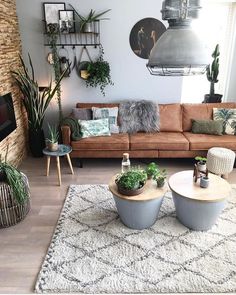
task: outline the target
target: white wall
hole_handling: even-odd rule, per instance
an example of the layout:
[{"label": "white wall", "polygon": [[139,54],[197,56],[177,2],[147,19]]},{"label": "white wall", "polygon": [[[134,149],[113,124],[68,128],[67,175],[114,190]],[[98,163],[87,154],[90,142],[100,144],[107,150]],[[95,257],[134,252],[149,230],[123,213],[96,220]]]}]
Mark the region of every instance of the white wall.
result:
[{"label": "white wall", "polygon": [[[115,84],[114,86],[109,86],[106,90],[106,97],[104,98],[98,89],[90,88],[86,88],[84,81],[78,78],[74,70],[71,77],[64,79],[62,86],[63,91],[62,100],[64,111],[66,115],[70,110],[78,101],[83,102],[106,102],[119,101],[123,99],[138,99],[142,98],[154,100],[160,103],[179,102],[181,98],[181,84],[182,79],[178,77],[159,77],[151,76],[146,67],[147,61],[137,57],[132,51],[129,44],[129,34],[134,24],[141,19],[147,17],[153,17],[161,20],[161,0],[149,0],[146,2],[142,0],[126,0],[122,1],[116,0],[71,0],[65,3],[70,3],[82,14],[87,14],[92,8],[99,12],[111,8],[109,15],[110,20],[101,22],[101,42],[105,51],[105,58],[109,61],[111,68],[112,79]],[[34,64],[39,83],[42,85],[47,85],[52,70],[46,61],[46,57],[48,50],[43,44],[42,21],[42,0],[17,0],[17,10],[22,41],[23,53],[25,61],[28,52],[30,53]],[[56,101],[49,111],[49,117],[53,117],[57,111]],[[81,49],[77,47],[77,57]],[[92,54],[98,52],[91,48]],[[70,48],[70,57],[74,57]],[[167,26],[167,22],[163,23]]]}]

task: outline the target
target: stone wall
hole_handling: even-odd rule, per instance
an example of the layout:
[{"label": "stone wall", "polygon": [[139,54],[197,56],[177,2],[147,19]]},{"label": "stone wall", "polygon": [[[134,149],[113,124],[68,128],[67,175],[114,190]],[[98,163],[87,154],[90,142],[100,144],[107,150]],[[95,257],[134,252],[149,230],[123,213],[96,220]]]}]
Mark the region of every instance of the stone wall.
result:
[{"label": "stone wall", "polygon": [[8,161],[14,165],[18,165],[24,157],[26,153],[26,123],[25,116],[22,110],[22,104],[20,92],[15,85],[11,75],[11,70],[16,70],[19,66],[19,55],[21,52],[21,47],[16,8],[15,0],[1,0],[0,3],[0,96],[10,92],[12,93],[17,124],[17,129],[10,134],[7,138],[0,142],[0,155],[4,158],[7,150],[7,146],[9,146]]}]

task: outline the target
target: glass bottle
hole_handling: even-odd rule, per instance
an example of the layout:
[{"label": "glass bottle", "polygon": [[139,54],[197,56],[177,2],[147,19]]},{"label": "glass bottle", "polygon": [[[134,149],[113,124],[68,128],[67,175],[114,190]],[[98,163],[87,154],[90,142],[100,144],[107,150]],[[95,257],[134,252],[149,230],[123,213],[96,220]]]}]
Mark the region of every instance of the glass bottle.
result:
[{"label": "glass bottle", "polygon": [[121,168],[121,172],[124,173],[130,170],[130,166],[129,153],[124,153],[123,156]]}]

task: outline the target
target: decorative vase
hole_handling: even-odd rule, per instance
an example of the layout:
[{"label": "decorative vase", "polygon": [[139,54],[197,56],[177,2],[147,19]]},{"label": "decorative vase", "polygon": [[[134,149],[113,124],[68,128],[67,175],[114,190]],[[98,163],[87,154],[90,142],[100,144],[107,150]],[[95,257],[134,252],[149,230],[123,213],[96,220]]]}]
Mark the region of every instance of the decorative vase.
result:
[{"label": "decorative vase", "polygon": [[42,151],[45,147],[45,139],[44,132],[41,128],[40,130],[29,129],[29,148],[31,153],[33,157],[43,157],[43,153]]},{"label": "decorative vase", "polygon": [[200,180],[200,187],[203,188],[207,188],[209,185],[209,178],[207,177],[201,177]]},{"label": "decorative vase", "polygon": [[48,142],[47,145],[48,150],[52,152],[54,152],[58,150],[58,142],[54,143]]}]

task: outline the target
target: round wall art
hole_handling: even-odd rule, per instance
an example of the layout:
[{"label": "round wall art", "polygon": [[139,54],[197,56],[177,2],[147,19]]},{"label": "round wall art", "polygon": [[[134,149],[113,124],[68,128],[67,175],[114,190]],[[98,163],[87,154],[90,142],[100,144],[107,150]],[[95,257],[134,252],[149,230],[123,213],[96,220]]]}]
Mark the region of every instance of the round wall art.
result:
[{"label": "round wall art", "polygon": [[166,28],[162,22],[154,18],[144,18],[136,23],[132,29],[130,35],[130,44],[131,48],[135,54],[139,57],[144,59],[148,59],[152,48],[156,42],[160,37],[166,30]]}]

